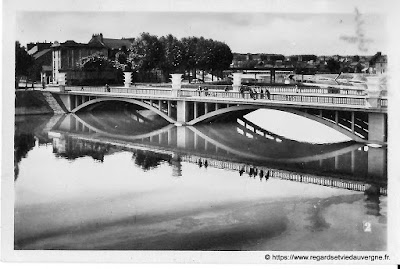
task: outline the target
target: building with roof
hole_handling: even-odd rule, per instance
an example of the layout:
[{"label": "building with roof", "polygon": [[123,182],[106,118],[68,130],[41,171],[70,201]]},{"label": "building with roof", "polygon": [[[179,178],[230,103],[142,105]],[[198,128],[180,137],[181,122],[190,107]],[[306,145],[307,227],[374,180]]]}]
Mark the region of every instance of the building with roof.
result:
[{"label": "building with roof", "polygon": [[108,57],[108,50],[106,46],[102,44],[95,42],[90,44],[78,43],[72,40],[67,40],[66,42],[62,43],[55,41],[51,47],[52,51],[52,71],[53,83],[58,84],[60,76],[60,72],[63,72],[67,74],[67,80],[72,77],[70,76],[76,73],[80,60],[84,57],[97,53],[99,53],[107,57]]},{"label": "building with roof", "polygon": [[50,83],[52,80],[52,48],[48,48],[35,53],[33,56],[35,64],[34,63],[35,80],[38,81],[44,82],[46,84]]},{"label": "building with roof", "polygon": [[42,42],[32,43],[32,42],[27,44],[27,51],[29,55],[33,55],[37,53],[46,49],[50,49],[50,48],[52,44],[53,43],[49,42],[44,41],[46,42]]},{"label": "building with roof", "polygon": [[88,43],[89,44],[99,44],[107,48],[108,50],[108,58],[113,59],[118,51],[125,51],[130,48],[131,45],[134,40],[134,38],[126,38],[118,39],[108,38],[104,38],[102,33],[98,34],[93,34],[92,37]]},{"label": "building with roof", "polygon": [[387,56],[385,55],[380,55],[375,62],[374,69],[375,73],[378,74],[383,74],[387,72]]}]

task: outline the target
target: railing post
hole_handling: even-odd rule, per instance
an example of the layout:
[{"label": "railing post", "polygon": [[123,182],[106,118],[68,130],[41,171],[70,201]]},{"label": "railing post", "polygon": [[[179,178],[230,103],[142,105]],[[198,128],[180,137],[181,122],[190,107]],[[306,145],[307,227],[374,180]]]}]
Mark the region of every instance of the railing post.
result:
[{"label": "railing post", "polygon": [[243,74],[241,73],[233,73],[233,83],[232,88],[233,86],[233,91],[239,92],[240,88],[242,84],[241,83],[241,79]]},{"label": "railing post", "polygon": [[124,86],[125,88],[129,88],[131,84],[132,80],[132,72],[124,72]]},{"label": "railing post", "polygon": [[59,74],[59,78],[58,83],[59,81],[59,86],[60,92],[65,92],[66,81],[67,77],[66,79],[66,73],[64,72],[60,72]]},{"label": "railing post", "polygon": [[380,82],[379,84],[380,77],[376,76],[372,76],[374,77],[366,77],[367,81],[367,88],[366,105],[367,107],[376,108],[380,108],[380,99],[381,95]]},{"label": "railing post", "polygon": [[174,97],[178,97],[178,91],[182,90],[181,89],[181,85],[182,77],[183,74],[171,74],[172,90],[172,96]]}]

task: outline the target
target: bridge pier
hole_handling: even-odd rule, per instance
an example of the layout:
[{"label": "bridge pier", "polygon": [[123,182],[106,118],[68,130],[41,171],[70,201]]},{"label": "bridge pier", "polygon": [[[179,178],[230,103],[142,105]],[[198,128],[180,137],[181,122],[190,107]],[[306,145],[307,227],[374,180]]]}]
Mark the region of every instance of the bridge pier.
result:
[{"label": "bridge pier", "polygon": [[177,146],[180,148],[186,148],[187,134],[187,128],[184,126],[178,126],[177,129]]},{"label": "bridge pier", "polygon": [[387,141],[386,134],[386,128],[387,122],[385,116],[385,114],[379,113],[368,113],[368,140],[372,142],[377,142],[375,143],[381,144]]},{"label": "bridge pier", "polygon": [[59,97],[66,110],[66,112],[70,112],[75,108],[75,104],[72,95],[67,95],[61,94],[63,95],[59,95]]},{"label": "bridge pier", "polygon": [[180,124],[185,124],[187,121],[188,123],[189,108],[188,103],[189,102],[180,100],[178,101],[177,102],[177,122]]},{"label": "bridge pier", "polygon": [[198,104],[199,103],[195,102],[193,104],[193,108],[194,112],[193,110],[194,119],[196,119],[198,116]]},{"label": "bridge pier", "polygon": [[385,175],[386,159],[387,157],[384,150],[381,148],[375,148],[369,147],[368,150],[368,174],[374,176],[378,176],[376,177],[381,178]]}]

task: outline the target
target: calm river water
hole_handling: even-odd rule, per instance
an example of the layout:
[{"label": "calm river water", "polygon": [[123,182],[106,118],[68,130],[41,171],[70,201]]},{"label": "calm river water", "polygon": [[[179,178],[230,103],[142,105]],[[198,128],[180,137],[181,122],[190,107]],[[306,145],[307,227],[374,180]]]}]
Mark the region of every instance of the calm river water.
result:
[{"label": "calm river water", "polygon": [[348,141],[320,144],[302,142],[306,136],[296,139],[306,129],[309,138],[315,129],[302,128],[295,130],[297,125],[286,122],[285,134],[274,132],[274,119],[264,127],[262,121],[257,122],[258,116],[270,119],[276,117],[266,111],[257,111],[257,114],[189,127],[171,126],[145,111],[123,110],[111,112],[96,112],[73,115],[16,117],[15,130],[15,249],[126,250],[286,250],[290,251],[335,250],[386,250],[387,239],[386,150]]}]

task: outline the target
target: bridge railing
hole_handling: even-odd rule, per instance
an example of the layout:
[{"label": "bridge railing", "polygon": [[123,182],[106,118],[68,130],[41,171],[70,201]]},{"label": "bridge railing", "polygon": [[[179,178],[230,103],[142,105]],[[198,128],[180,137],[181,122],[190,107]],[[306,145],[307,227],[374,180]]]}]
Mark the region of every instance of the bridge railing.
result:
[{"label": "bridge railing", "polygon": [[260,90],[266,91],[267,90],[272,93],[295,93],[318,94],[329,94],[350,95],[354,95],[361,96],[366,95],[366,91],[363,89],[345,89],[330,87],[325,88],[313,87],[298,87],[278,86],[251,86],[249,87],[259,92],[260,92]]},{"label": "bridge railing", "polygon": [[198,89],[199,85],[202,89],[203,88],[207,87],[209,90],[224,90],[227,88],[229,91],[233,89],[232,85],[222,85],[204,84],[182,84],[182,89]]},{"label": "bridge railing", "polygon": [[[211,97],[224,99],[245,100],[249,101],[252,100],[259,102],[269,102],[273,101],[294,103],[323,104],[348,105],[361,107],[366,106],[366,100],[364,95],[351,95],[329,94],[325,93],[325,89],[318,89],[322,91],[315,93],[317,89],[311,88],[302,88],[303,91],[312,91],[314,92],[306,93],[296,92],[294,87],[292,92],[285,92],[292,89],[291,88],[279,87],[272,87],[269,96],[265,92],[261,95],[260,93],[254,94],[247,92],[242,93],[233,91],[215,90],[200,91],[196,89],[184,89],[178,90],[178,97],[188,97],[197,98]],[[113,87],[108,89],[105,87],[88,87],[67,86],[66,91],[91,92],[95,92],[121,94],[126,94],[150,96],[164,96],[168,97],[172,96],[172,90],[167,88],[161,88],[151,87],[147,88],[139,87],[141,88],[132,87],[128,88],[122,87]],[[380,100],[381,107],[387,107],[388,102],[386,97],[382,97]]]},{"label": "bridge railing", "polygon": [[236,92],[214,91],[181,90],[179,92],[179,97],[208,97],[237,99],[244,100],[278,101],[284,102],[305,103],[334,104],[362,106],[366,106],[366,101],[364,97],[360,96],[346,97],[348,96],[316,96],[311,94],[307,95],[279,93],[271,93],[269,97],[265,94],[252,94],[247,92],[243,93]]},{"label": "bridge railing", "polygon": [[[330,177],[312,175],[308,174],[294,172],[260,166],[256,166],[258,170],[269,171],[271,172],[270,176],[284,180],[288,180],[293,181],[330,187],[346,189],[364,192],[368,188],[369,184],[367,183],[350,180],[338,179]],[[223,161],[210,158],[206,158],[208,165],[221,169],[235,170],[238,171],[242,169],[246,172],[249,172],[250,168],[255,166],[245,164],[235,163],[228,161]],[[194,163],[198,163],[198,160],[202,158],[198,156],[189,155],[181,156],[181,160],[185,162]],[[387,195],[387,188],[383,187],[380,187],[380,194]]]},{"label": "bridge railing", "polygon": [[171,89],[161,88],[150,87],[148,88],[132,88],[116,87],[112,87],[108,89],[105,87],[91,87],[87,86],[79,87],[69,86],[65,88],[68,91],[92,92],[111,93],[121,93],[128,94],[143,95],[164,96],[171,96]]}]

